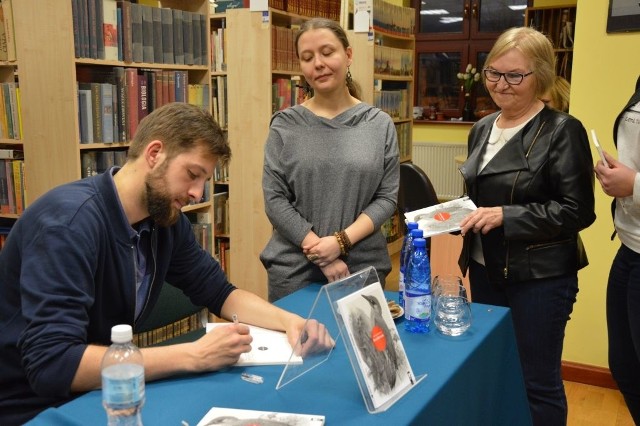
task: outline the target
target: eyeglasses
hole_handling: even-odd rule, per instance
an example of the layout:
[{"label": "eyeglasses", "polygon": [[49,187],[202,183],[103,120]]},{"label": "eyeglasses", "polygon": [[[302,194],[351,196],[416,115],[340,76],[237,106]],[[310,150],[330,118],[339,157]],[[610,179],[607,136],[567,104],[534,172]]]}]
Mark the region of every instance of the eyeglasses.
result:
[{"label": "eyeglasses", "polygon": [[517,85],[521,84],[525,77],[526,77],[534,73],[532,71],[525,74],[513,72],[509,72],[503,73],[492,69],[484,68],[483,72],[486,79],[491,82],[498,82],[502,76],[508,84],[513,85]]}]

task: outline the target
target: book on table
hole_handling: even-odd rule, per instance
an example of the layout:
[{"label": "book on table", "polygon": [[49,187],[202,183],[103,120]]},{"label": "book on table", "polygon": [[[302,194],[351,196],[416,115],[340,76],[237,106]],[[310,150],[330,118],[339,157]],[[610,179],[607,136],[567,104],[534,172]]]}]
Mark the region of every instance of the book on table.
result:
[{"label": "book on table", "polygon": [[325,416],[321,415],[317,415],[296,413],[274,412],[231,408],[213,407],[209,411],[200,421],[196,426],[204,426],[221,424],[230,425],[253,425],[258,426],[287,425],[321,426],[325,424]]},{"label": "book on table", "polygon": [[[270,365],[283,365],[288,363],[301,364],[304,360],[299,356],[295,355],[285,333],[252,325],[247,325],[250,330],[250,334],[253,338],[251,345],[252,348],[250,352],[241,354],[239,361],[234,365],[241,366]],[[229,323],[208,323],[205,330],[209,332],[217,327],[231,326]]]}]

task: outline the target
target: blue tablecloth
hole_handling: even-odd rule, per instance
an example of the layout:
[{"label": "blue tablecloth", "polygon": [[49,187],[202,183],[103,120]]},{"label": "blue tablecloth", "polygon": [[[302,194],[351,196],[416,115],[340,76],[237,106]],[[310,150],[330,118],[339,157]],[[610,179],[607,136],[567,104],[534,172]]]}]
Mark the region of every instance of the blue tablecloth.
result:
[{"label": "blue tablecloth", "polygon": [[[443,336],[432,330],[427,336],[406,333],[399,322],[398,330],[415,375],[427,374],[426,378],[386,411],[378,414],[368,413],[342,341],[338,343],[329,360],[279,390],[275,388],[284,366],[236,367],[219,372],[175,378],[147,383],[143,419],[144,425],[180,425],[182,421],[194,426],[212,406],[326,415],[326,425],[401,425],[416,424],[439,425],[527,425],[531,422],[509,309],[479,304],[472,304],[473,325],[464,335],[456,338]],[[29,425],[69,425],[106,424],[106,415],[101,404],[100,390],[86,394],[60,407],[43,411]],[[301,290],[279,301],[278,305],[306,317],[310,311],[319,289],[316,285]],[[245,370],[264,377],[264,384],[256,385],[241,380],[240,373]]]}]

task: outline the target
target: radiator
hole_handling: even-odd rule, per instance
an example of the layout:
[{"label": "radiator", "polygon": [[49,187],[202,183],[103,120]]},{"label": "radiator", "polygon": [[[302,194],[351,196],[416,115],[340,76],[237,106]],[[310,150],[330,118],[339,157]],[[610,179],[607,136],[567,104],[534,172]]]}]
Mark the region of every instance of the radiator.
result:
[{"label": "radiator", "polygon": [[460,197],[463,193],[463,180],[458,168],[459,164],[456,161],[456,157],[462,158],[466,157],[467,151],[466,144],[437,143],[427,142],[414,142],[413,147],[412,159],[414,164],[423,169],[431,181],[438,196],[442,201]]}]

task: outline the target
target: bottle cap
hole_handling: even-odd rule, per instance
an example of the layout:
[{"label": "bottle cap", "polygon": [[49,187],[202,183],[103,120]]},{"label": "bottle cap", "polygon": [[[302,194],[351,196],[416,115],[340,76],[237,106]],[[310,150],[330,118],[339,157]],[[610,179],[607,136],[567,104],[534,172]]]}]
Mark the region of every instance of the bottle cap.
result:
[{"label": "bottle cap", "polygon": [[414,238],[413,243],[414,247],[418,247],[425,248],[426,246],[426,240],[422,238]]},{"label": "bottle cap", "polygon": [[127,324],[119,324],[121,325],[116,325],[112,327],[111,332],[111,341],[114,343],[124,343],[128,342],[132,340],[132,327]]},{"label": "bottle cap", "polygon": [[412,238],[423,238],[424,233],[423,230],[419,229],[413,229],[415,230],[411,230],[411,234]]},{"label": "bottle cap", "polygon": [[417,229],[418,227],[418,223],[416,222],[408,222],[407,224],[407,228],[410,232],[413,229]]}]

